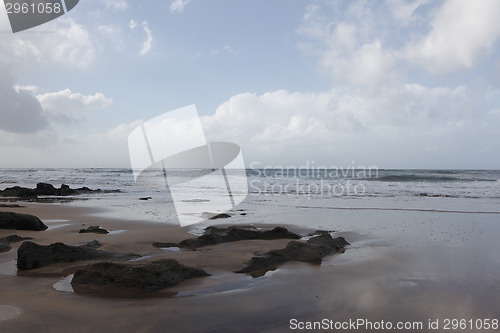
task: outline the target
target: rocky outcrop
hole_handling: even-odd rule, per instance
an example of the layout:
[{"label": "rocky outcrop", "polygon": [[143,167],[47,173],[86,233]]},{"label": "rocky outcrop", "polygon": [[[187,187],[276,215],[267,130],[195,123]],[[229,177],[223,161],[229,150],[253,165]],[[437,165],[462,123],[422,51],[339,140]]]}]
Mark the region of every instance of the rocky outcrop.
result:
[{"label": "rocky outcrop", "polygon": [[38,197],[33,189],[26,188],[18,186],[14,186],[14,187],[7,188],[3,190],[0,190],[0,196],[7,197],[17,197],[25,199],[35,199]]},{"label": "rocky outcrop", "polygon": [[41,231],[46,230],[48,227],[37,217],[32,215],[26,214],[22,214],[11,212],[0,212],[0,229],[28,230]]},{"label": "rocky outcrop", "polygon": [[89,227],[82,229],[79,230],[79,233],[94,233],[103,234],[107,234],[110,232],[105,229],[104,229],[99,226],[89,226]]},{"label": "rocky outcrop", "polygon": [[322,235],[314,237],[305,242],[294,241],[290,241],[284,249],[276,250],[272,250],[260,256],[254,256],[248,263],[246,267],[235,273],[248,273],[255,277],[263,275],[268,271],[276,268],[283,263],[290,261],[296,261],[305,262],[313,264],[321,264],[323,257],[341,251],[349,243],[342,237],[332,238],[330,234],[322,234]]},{"label": "rocky outcrop", "polygon": [[55,188],[52,184],[44,183],[38,183],[34,189],[22,187],[17,186],[0,190],[0,196],[7,197],[18,197],[26,199],[36,199],[39,195],[48,196],[62,196],[75,195],[89,193],[105,193],[120,192],[120,190],[108,190],[104,191],[100,189],[93,190],[87,187],[82,187],[74,189],[70,188],[68,185],[62,184],[60,188]]},{"label": "rocky outcrop", "polygon": [[76,292],[81,291],[81,287],[87,285],[95,285],[107,287],[131,289],[148,292],[158,291],[178,284],[185,280],[192,278],[210,276],[205,271],[183,265],[172,259],[163,259],[150,262],[123,263],[103,262],[91,264],[75,272],[74,276],[71,283]]},{"label": "rocky outcrop", "polygon": [[30,237],[23,237],[16,235],[12,235],[8,236],[0,238],[0,253],[9,251],[11,248],[10,244],[13,243],[15,243],[24,240],[33,239]]},{"label": "rocky outcrop", "polygon": [[184,240],[178,243],[169,243],[157,242],[153,243],[153,246],[158,247],[175,247],[191,249],[193,250],[203,246],[212,245],[228,242],[232,242],[244,240],[253,240],[292,239],[299,239],[300,236],[287,230],[285,227],[276,227],[271,230],[262,231],[250,226],[231,226],[226,228],[214,227],[210,227],[206,228],[204,234],[197,238]]},{"label": "rocky outcrop", "polygon": [[226,213],[222,213],[208,218],[211,220],[222,219],[226,218],[230,218],[232,216]]},{"label": "rocky outcrop", "polygon": [[85,245],[77,246],[70,246],[59,242],[47,246],[39,245],[30,241],[26,241],[18,248],[17,270],[29,270],[57,263],[64,262],[68,263],[82,260],[105,259],[128,259],[140,257],[139,255],[131,254],[117,253],[97,250],[90,246]]}]

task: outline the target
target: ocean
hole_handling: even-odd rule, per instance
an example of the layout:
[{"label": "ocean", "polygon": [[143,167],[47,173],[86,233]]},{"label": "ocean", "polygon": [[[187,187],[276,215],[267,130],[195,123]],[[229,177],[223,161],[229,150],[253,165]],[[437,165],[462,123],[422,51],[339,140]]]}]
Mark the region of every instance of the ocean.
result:
[{"label": "ocean", "polygon": [[[248,194],[233,192],[243,201],[232,210],[243,209],[254,215],[253,220],[245,219],[252,223],[276,223],[269,220],[272,215],[281,221],[279,211],[295,209],[322,210],[336,210],[338,215],[347,214],[343,210],[371,213],[386,211],[472,212],[482,214],[500,214],[500,170],[396,170],[369,168],[330,169],[326,168],[268,168],[247,168]],[[73,196],[70,205],[106,208],[113,214],[124,218],[177,224],[172,197],[165,185],[163,172],[158,170],[149,172],[149,178],[154,180],[145,186],[136,184],[132,170],[124,168],[89,168],[85,169],[0,169],[0,188],[19,186],[34,188],[38,182],[50,183],[57,187],[64,183],[73,188],[86,186],[92,189],[113,190],[119,189],[121,193],[103,193]],[[193,178],[190,171],[167,172],[170,182],[175,176],[182,185],[179,190],[194,202],[198,199],[196,194],[200,187],[209,192],[211,200],[227,195],[226,187],[214,186],[218,179],[216,174],[209,174],[194,185],[183,180]],[[325,225],[325,221],[297,221],[292,218],[287,224],[300,224],[316,228]],[[350,220],[355,228],[358,222]],[[141,198],[152,198],[149,200],[138,200]],[[263,216],[259,211],[267,211]]]}]

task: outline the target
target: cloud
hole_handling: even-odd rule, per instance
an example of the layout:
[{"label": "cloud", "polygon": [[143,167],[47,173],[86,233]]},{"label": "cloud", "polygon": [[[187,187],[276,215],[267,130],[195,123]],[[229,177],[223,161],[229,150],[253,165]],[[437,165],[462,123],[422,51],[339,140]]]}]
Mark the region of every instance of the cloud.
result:
[{"label": "cloud", "polygon": [[337,3],[320,3],[307,6],[297,33],[303,38],[298,47],[306,54],[317,58],[320,69],[328,72],[335,81],[359,86],[376,87],[402,83],[416,69],[424,69],[432,76],[448,73],[462,73],[477,66],[486,57],[500,38],[500,22],[494,14],[500,12],[500,2],[493,0],[486,0],[479,3],[467,1],[451,0],[442,2],[418,1],[401,1],[388,0],[373,2],[352,1]]},{"label": "cloud", "polygon": [[143,43],[142,46],[141,50],[139,54],[141,55],[145,55],[146,54],[151,50],[152,46],[153,39],[151,30],[149,29],[148,25],[149,24],[145,21],[142,22],[143,29],[146,35],[146,38]]},{"label": "cloud", "polygon": [[33,133],[47,128],[48,123],[44,116],[42,106],[34,95],[32,91],[28,89],[16,88],[12,87],[12,78],[1,77],[0,82],[0,130],[12,133]]},{"label": "cloud", "polygon": [[438,11],[431,24],[431,29],[430,33],[414,44],[408,46],[405,53],[409,59],[419,64],[429,71],[449,72],[463,68],[467,69],[475,66],[482,57],[490,51],[493,45],[500,37],[500,21],[496,15],[500,10],[500,2],[493,0],[486,0],[478,2],[451,0],[445,3]]},{"label": "cloud", "polygon": [[442,87],[427,87],[417,84],[407,84],[400,87],[387,87],[372,95],[368,94],[363,90],[345,86],[318,93],[289,92],[281,90],[260,95],[249,93],[235,95],[218,107],[215,115],[202,117],[208,141],[230,141],[238,143],[248,152],[249,161],[256,160],[273,165],[277,163],[300,164],[309,159],[324,163],[349,163],[353,160],[388,167],[464,167],[485,161],[464,161],[463,156],[476,154],[477,146],[482,146],[494,156],[495,151],[500,148],[500,144],[491,142],[491,138],[500,124],[500,116],[490,111],[497,101],[500,91],[496,90],[478,94],[479,87],[458,86],[454,88]]},{"label": "cloud", "polygon": [[97,93],[93,95],[84,95],[80,93],[74,93],[69,89],[37,95],[36,97],[44,109],[59,113],[73,113],[88,109],[92,109],[105,108],[111,105],[114,101],[110,98],[106,98],[103,93]]},{"label": "cloud", "polygon": [[9,157],[9,159],[2,159],[0,163],[1,167],[45,167],[126,167],[130,165],[127,146],[128,136],[133,129],[140,125],[142,120],[118,125],[104,132],[58,138],[54,132],[44,131],[34,134],[13,134],[0,131],[1,138],[0,145],[0,155]]},{"label": "cloud", "polygon": [[131,19],[128,26],[129,26],[130,30],[134,31],[138,24],[137,21],[136,21],[132,19]]},{"label": "cloud", "polygon": [[170,11],[172,12],[176,12],[180,13],[183,12],[184,9],[191,0],[172,0],[170,6]]},{"label": "cloud", "polygon": [[129,5],[126,0],[101,0],[99,1],[107,7],[105,8],[110,8],[114,10],[123,11],[127,9]]}]

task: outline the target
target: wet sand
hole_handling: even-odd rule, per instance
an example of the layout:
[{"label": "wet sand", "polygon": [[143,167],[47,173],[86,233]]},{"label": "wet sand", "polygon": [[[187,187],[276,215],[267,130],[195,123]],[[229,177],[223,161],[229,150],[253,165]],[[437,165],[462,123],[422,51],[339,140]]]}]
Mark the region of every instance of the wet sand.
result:
[{"label": "wet sand", "polygon": [[[423,322],[423,328],[417,332],[442,332],[444,319],[500,319],[500,261],[497,257],[499,227],[494,217],[484,216],[473,225],[462,223],[452,215],[433,215],[431,221],[425,218],[408,221],[408,215],[399,215],[399,224],[384,216],[373,216],[374,224],[349,229],[349,223],[339,224],[340,234],[353,244],[345,253],[325,257],[322,266],[291,262],[256,279],[244,274],[234,274],[255,252],[284,247],[289,240],[259,241],[243,241],[210,246],[196,252],[188,251],[174,252],[155,248],[150,244],[155,241],[176,242],[191,236],[187,229],[164,224],[99,217],[99,210],[67,206],[63,204],[20,203],[24,208],[0,208],[0,210],[32,214],[42,218],[50,228],[44,232],[0,230],[0,237],[15,234],[32,237],[38,244],[48,244],[60,241],[70,245],[77,245],[96,239],[103,245],[102,249],[117,252],[133,252],[143,256],[175,258],[184,264],[204,269],[213,276],[188,281],[169,289],[163,296],[151,298],[126,298],[90,296],[55,290],[52,286],[73,270],[75,265],[55,265],[18,276],[9,272],[8,264],[14,261],[19,243],[11,244],[13,249],[0,255],[0,293],[0,330],[7,332],[107,332],[112,331],[135,332],[139,331],[152,332],[279,332],[290,331],[290,319],[307,322],[324,320],[343,321],[362,319],[374,322],[400,321]],[[80,228],[96,224],[110,231],[124,231],[105,235],[77,233]],[[440,321],[440,330],[428,330],[428,319]],[[306,229],[290,226],[291,231],[306,233]],[[298,217],[313,216],[312,212],[298,212]],[[467,236],[471,241],[455,241]],[[437,240],[428,234],[439,234]],[[479,330],[461,330],[467,332]]]}]

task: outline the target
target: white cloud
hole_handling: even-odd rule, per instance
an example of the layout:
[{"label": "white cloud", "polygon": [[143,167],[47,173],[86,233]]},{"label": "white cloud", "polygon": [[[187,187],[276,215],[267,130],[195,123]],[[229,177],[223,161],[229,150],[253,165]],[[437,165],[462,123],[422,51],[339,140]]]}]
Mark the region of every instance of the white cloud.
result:
[{"label": "white cloud", "polygon": [[138,24],[138,22],[132,19],[131,19],[128,26],[129,26],[130,30],[134,31]]},{"label": "white cloud", "polygon": [[170,11],[173,12],[179,12],[177,13],[183,12],[184,9],[191,0],[172,0],[170,6]]},{"label": "white cloud", "polygon": [[321,70],[327,70],[336,81],[360,86],[377,87],[383,85],[401,84],[409,73],[416,67],[424,69],[433,76],[453,72],[461,73],[465,70],[470,70],[486,57],[500,38],[500,20],[495,16],[500,10],[500,2],[495,0],[475,1],[449,0],[442,2],[430,2],[425,0],[405,1],[386,0],[373,2],[352,1],[341,3],[324,3],[309,5],[306,9],[298,32],[304,38],[298,46],[305,54],[317,57]]},{"label": "white cloud", "polygon": [[406,51],[407,57],[430,71],[448,72],[464,68],[470,68],[478,63],[481,58],[490,51],[492,46],[500,37],[500,22],[497,15],[500,11],[500,2],[495,0],[469,1],[449,0],[440,8],[432,22],[432,28],[429,34],[413,45],[409,45]]},{"label": "white cloud", "polygon": [[142,22],[143,29],[146,35],[146,38],[143,43],[142,46],[140,53],[140,55],[144,55],[148,53],[151,50],[152,46],[153,39],[151,30],[149,29],[148,25],[149,24],[145,21]]},{"label": "white cloud", "polygon": [[107,7],[105,8],[110,8],[114,10],[116,10],[123,11],[127,9],[129,5],[128,4],[126,0],[101,0],[99,1]]},{"label": "white cloud", "polygon": [[[277,163],[295,164],[310,160],[326,163],[349,163],[353,160],[389,167],[425,167],[425,163],[438,167],[450,167],[465,166],[463,156],[474,153],[478,145],[491,141],[491,136],[500,125],[500,117],[491,114],[490,105],[495,103],[499,91],[477,95],[477,87],[460,86],[453,88],[441,87],[431,88],[416,84],[409,84],[399,87],[387,87],[374,94],[345,86],[319,93],[293,93],[282,90],[260,95],[248,93],[236,95],[218,107],[215,115],[202,117],[208,141],[232,141],[240,144],[249,156],[249,161],[256,160],[273,165]],[[500,144],[489,144],[491,153],[500,148]]]},{"label": "white cloud", "polygon": [[97,93],[93,95],[84,95],[80,93],[73,93],[70,89],[67,89],[56,92],[41,94],[36,96],[39,101],[45,110],[49,110],[53,112],[62,113],[72,113],[81,111],[85,109],[90,109],[105,108],[111,105],[114,101],[110,98],[106,98],[102,93]]},{"label": "white cloud", "polygon": [[50,167],[126,167],[130,165],[127,146],[128,136],[133,129],[140,125],[142,121],[137,121],[118,125],[104,132],[58,138],[54,132],[47,131],[26,135],[7,133],[0,130],[1,141],[0,142],[0,154],[11,157],[0,161],[0,167]]}]

